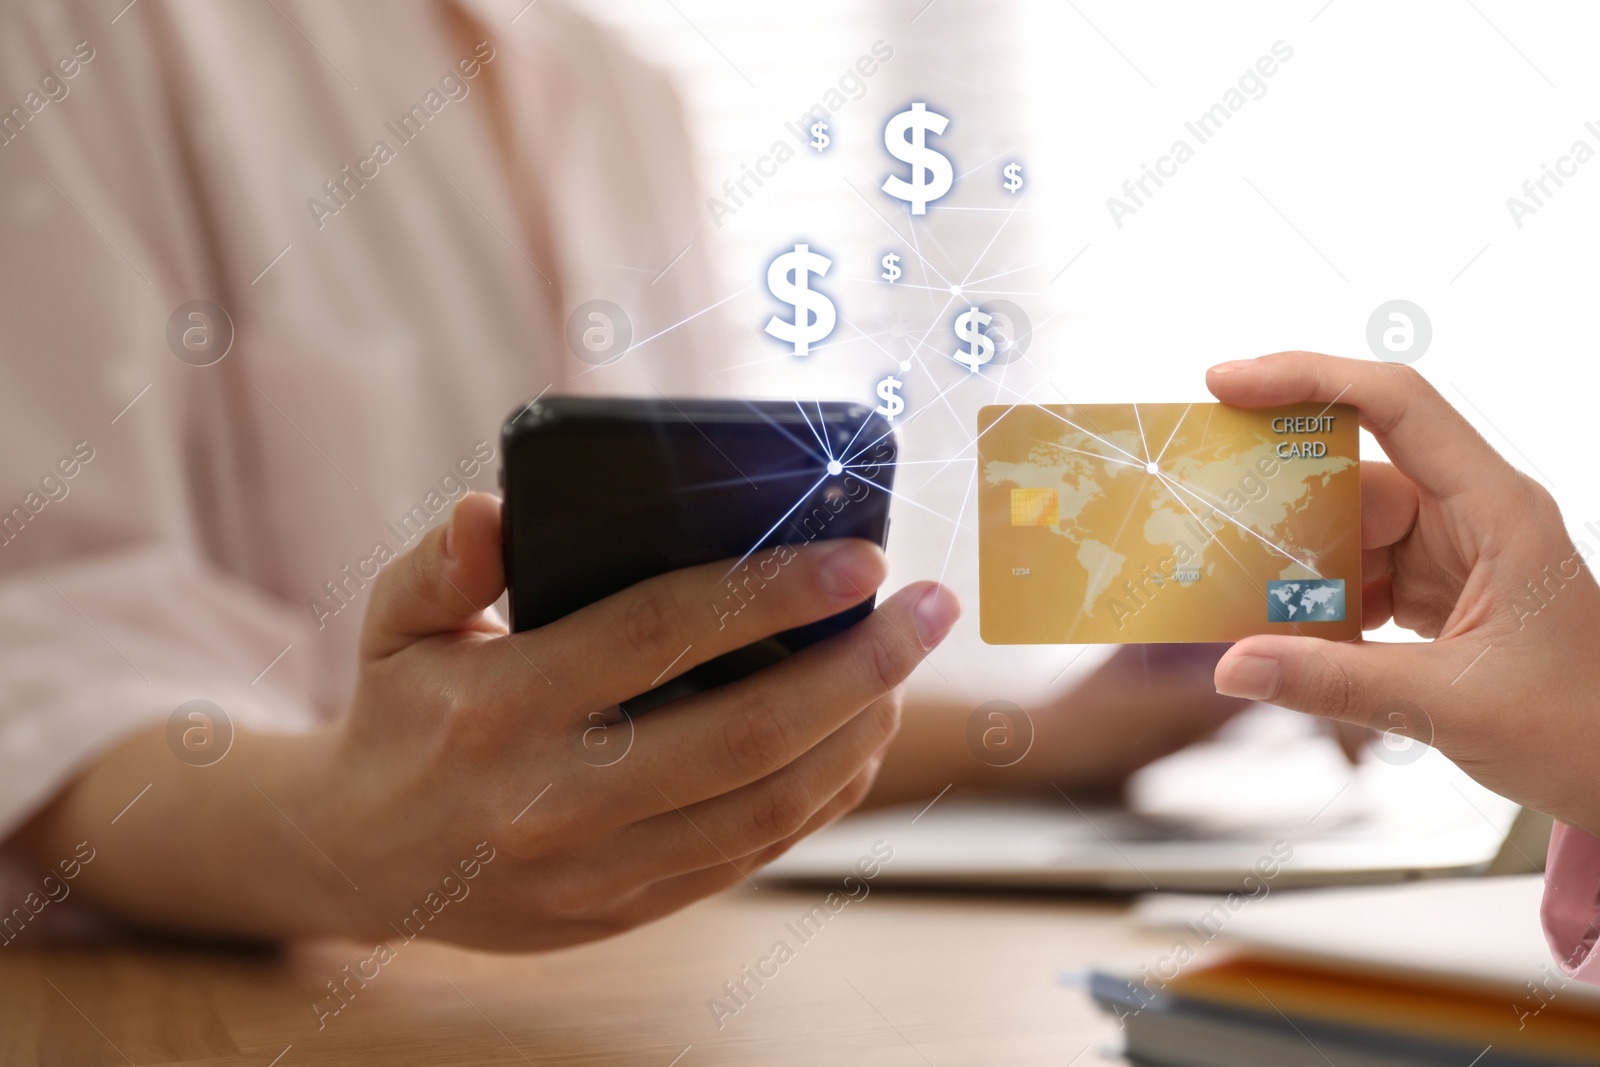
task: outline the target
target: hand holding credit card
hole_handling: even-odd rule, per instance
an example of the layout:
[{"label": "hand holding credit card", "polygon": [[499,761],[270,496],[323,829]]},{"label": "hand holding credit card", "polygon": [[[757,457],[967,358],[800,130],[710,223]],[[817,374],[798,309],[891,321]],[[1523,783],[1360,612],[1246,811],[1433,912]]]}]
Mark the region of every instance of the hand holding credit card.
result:
[{"label": "hand holding credit card", "polygon": [[979,412],[980,630],[990,644],[1224,642],[1259,633],[1305,634],[1334,640],[1360,636],[1361,606],[1359,415],[1350,405],[1305,403],[1265,409],[1200,404],[988,406]]}]

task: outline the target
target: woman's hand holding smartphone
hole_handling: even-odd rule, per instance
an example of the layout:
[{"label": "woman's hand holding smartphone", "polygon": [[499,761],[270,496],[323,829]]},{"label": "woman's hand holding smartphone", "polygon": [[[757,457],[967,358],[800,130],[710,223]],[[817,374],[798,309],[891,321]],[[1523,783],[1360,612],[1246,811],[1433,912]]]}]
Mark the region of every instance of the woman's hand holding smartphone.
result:
[{"label": "woman's hand holding smartphone", "polygon": [[654,577],[537,629],[510,635],[491,607],[504,590],[499,500],[477,493],[378,577],[364,622],[357,689],[348,716],[323,732],[285,737],[239,732],[229,759],[203,771],[173,762],[159,730],[135,738],[91,768],[30,830],[40,855],[68,854],[111,802],[154,781],[136,818],[95,839],[99,855],[78,883],[82,892],[125,917],[166,928],[235,935],[331,934],[388,940],[439,881],[486,841],[495,851],[463,899],[441,910],[426,932],[466,944],[508,950],[548,949],[605,936],[641,924],[737,882],[864,798],[900,716],[900,683],[950,629],[960,611],[952,593],[928,581],[903,588],[855,626],[728,685],[684,698],[637,720],[626,756],[597,759],[584,737],[616,703],[720,654],[858,605],[877,589],[886,571],[879,547],[847,538],[802,546],[738,615],[720,618],[712,607],[727,561]]}]

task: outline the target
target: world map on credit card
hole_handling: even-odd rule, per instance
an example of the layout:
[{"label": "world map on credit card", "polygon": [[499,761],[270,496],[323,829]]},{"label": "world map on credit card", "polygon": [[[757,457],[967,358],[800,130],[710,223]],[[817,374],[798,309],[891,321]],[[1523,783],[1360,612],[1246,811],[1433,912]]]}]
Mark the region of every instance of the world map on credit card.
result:
[{"label": "world map on credit card", "polygon": [[1256,633],[1287,633],[1341,640],[1359,637],[1361,612],[1359,416],[1350,405],[1303,404],[1252,410],[1207,404],[990,405],[979,412],[980,629],[984,641],[995,644],[1208,642],[1231,641]]}]

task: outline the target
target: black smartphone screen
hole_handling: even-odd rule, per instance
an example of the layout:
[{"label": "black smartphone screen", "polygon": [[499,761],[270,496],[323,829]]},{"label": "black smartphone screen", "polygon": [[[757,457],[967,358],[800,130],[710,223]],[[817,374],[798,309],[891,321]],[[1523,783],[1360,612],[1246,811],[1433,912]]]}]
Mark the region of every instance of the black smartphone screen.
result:
[{"label": "black smartphone screen", "polygon": [[[527,404],[508,420],[502,432],[503,537],[513,630],[537,628],[647,578],[688,566],[728,560],[731,570],[708,593],[707,616],[725,626],[781,572],[782,546],[845,536],[885,543],[896,450],[891,429],[871,408],[851,403],[555,398]],[[632,715],[740,677],[853,624],[873,609],[871,600],[833,617],[771,637],[708,662],[623,704]]]}]

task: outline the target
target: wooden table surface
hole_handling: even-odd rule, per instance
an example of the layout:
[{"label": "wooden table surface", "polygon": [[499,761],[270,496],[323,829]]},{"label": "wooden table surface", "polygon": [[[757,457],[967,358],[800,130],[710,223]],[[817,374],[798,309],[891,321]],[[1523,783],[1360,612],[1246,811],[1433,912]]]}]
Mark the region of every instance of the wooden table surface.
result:
[{"label": "wooden table surface", "polygon": [[[336,1006],[325,984],[374,954],[371,945],[328,941],[266,953],[163,944],[9,947],[0,953],[0,1065],[360,1065],[599,1064],[692,1067],[715,1064],[1096,1064],[1116,1029],[1062,973],[1111,959],[1153,961],[1171,939],[1133,929],[1124,903],[1090,898],[919,894],[878,888],[834,915],[802,941],[798,920],[824,899],[824,890],[766,887],[726,893],[644,929],[600,943],[546,955],[499,955],[395,938],[392,961],[364,968],[373,977],[320,1025],[313,1002]],[[707,1002],[716,997],[733,1009],[722,985],[743,979],[751,995],[719,1024]],[[769,976],[759,988],[742,971],[769,956],[782,940],[793,955],[759,965]]]}]

